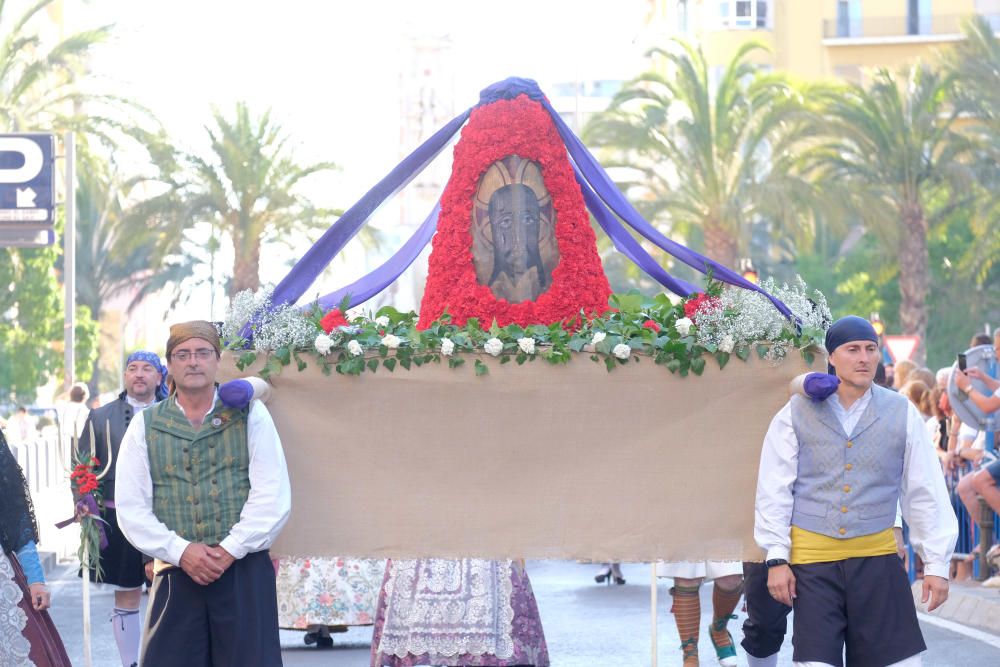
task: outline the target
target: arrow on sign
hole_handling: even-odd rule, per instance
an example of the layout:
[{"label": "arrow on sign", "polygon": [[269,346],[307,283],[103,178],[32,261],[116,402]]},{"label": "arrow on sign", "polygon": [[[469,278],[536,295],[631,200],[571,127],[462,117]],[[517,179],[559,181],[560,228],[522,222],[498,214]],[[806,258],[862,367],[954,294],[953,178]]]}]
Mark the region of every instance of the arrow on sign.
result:
[{"label": "arrow on sign", "polygon": [[29,187],[30,188],[16,188],[16,208],[33,208],[35,205],[35,199],[37,195],[33,189]]}]

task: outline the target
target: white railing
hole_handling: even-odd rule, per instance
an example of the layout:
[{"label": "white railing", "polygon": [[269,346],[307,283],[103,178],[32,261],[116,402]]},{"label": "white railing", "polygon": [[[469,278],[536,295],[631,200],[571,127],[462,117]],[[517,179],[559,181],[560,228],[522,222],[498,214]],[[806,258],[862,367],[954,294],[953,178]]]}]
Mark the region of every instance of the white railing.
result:
[{"label": "white railing", "polygon": [[40,550],[56,553],[60,559],[75,556],[79,541],[79,532],[75,525],[61,530],[55,528],[55,523],[72,515],[73,503],[69,480],[69,472],[72,466],[71,445],[68,439],[60,439],[57,429],[46,429],[46,431],[25,442],[18,443],[12,446],[12,450],[25,475],[34,506],[40,535]]}]

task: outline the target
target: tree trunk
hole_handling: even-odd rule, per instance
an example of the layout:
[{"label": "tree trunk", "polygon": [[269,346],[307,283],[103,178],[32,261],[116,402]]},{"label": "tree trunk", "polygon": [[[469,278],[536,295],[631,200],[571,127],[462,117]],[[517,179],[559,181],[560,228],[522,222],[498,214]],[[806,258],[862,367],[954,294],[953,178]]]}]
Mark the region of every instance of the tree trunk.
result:
[{"label": "tree trunk", "polygon": [[706,255],[717,262],[738,272],[739,245],[738,239],[734,238],[719,222],[711,218],[706,218],[703,222]]},{"label": "tree trunk", "polygon": [[242,238],[233,233],[234,260],[233,273],[233,279],[230,286],[230,298],[247,289],[258,291],[260,284],[259,275],[260,253],[260,237]]},{"label": "tree trunk", "polygon": [[899,285],[901,297],[899,316],[904,335],[918,335],[920,339],[911,359],[919,365],[924,365],[926,358],[926,336],[928,317],[926,301],[929,289],[929,257],[927,245],[928,224],[921,205],[915,201],[906,205],[902,212],[903,229],[899,257]]}]

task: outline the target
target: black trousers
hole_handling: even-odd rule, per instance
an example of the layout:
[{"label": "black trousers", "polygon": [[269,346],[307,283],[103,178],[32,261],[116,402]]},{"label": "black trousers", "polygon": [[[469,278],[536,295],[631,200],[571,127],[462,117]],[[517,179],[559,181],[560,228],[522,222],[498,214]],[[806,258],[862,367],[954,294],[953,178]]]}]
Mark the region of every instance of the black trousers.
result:
[{"label": "black trousers", "polygon": [[218,580],[206,586],[198,584],[179,568],[172,568],[155,575],[147,614],[145,636],[140,663],[144,667],[278,667],[282,665],[278,628],[275,573],[267,551],[251,553],[234,563]]},{"label": "black trousers", "polygon": [[791,566],[796,579],[796,597],[794,605],[793,660],[823,662],[840,667],[843,663],[842,655],[846,646],[846,663],[848,667],[884,667],[918,654],[926,649],[919,626],[913,599],[907,576],[896,554],[854,558],[839,561]]},{"label": "black trousers", "polygon": [[759,658],[764,658],[779,652],[787,630],[787,615],[793,609],[772,598],[767,587],[767,569],[763,562],[744,562],[744,589],[747,617],[743,624],[743,638],[741,645],[749,655]]}]

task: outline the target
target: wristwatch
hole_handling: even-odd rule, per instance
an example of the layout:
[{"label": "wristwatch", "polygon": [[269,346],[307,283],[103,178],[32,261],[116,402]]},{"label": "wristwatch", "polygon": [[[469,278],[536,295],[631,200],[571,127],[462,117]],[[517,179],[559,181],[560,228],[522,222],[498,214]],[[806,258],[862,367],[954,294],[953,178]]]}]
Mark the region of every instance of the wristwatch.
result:
[{"label": "wristwatch", "polygon": [[770,559],[764,562],[767,569],[778,566],[784,565],[788,565],[788,561],[785,559],[778,558],[776,559]]}]

